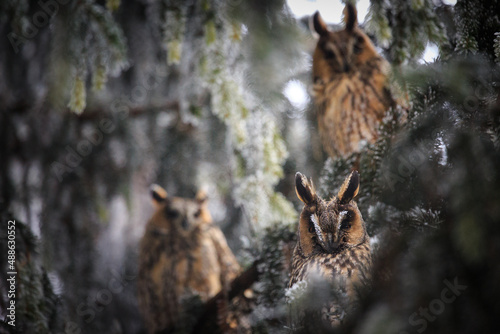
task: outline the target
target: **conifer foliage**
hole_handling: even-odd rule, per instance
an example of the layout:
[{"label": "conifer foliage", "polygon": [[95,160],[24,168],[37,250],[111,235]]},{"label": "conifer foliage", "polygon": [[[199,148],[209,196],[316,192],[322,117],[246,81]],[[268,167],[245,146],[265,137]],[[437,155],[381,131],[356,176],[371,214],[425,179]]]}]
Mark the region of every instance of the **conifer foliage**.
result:
[{"label": "conifer foliage", "polygon": [[[377,36],[387,35],[390,54],[402,76],[402,86],[407,88],[411,103],[408,110],[389,110],[382,128],[382,134],[378,141],[361,153],[359,165],[362,186],[358,201],[375,247],[375,265],[373,286],[358,311],[340,331],[420,333],[424,331],[444,333],[480,331],[494,331],[497,307],[493,306],[500,292],[493,282],[499,278],[500,272],[490,264],[495,262],[499,229],[496,223],[500,217],[496,208],[500,204],[498,171],[500,160],[498,138],[500,69],[495,63],[496,32],[499,27],[499,2],[457,1],[456,6],[418,2],[395,1],[379,14],[386,2],[372,1],[371,24],[380,27]],[[337,191],[330,188],[351,168],[356,157],[349,159],[328,160],[323,169],[320,188],[325,194]],[[438,59],[430,64],[418,64],[413,62],[427,41],[438,44],[440,52]],[[408,7],[404,15],[395,15],[399,8]],[[450,293],[451,299],[442,298],[445,293]],[[424,12],[410,14],[418,9]]]}]

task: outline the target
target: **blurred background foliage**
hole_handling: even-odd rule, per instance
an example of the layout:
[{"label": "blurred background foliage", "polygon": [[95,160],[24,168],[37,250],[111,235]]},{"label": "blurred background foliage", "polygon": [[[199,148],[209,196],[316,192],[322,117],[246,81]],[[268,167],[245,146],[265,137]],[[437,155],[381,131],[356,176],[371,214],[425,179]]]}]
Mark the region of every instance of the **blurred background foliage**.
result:
[{"label": "blurred background foliage", "polygon": [[[199,187],[210,192],[210,210],[244,267],[258,260],[261,280],[254,286],[257,301],[251,318],[255,333],[287,332],[286,312],[287,261],[291,252],[299,203],[294,192],[293,176],[297,170],[313,177],[322,196],[334,194],[358,157],[328,160],[320,147],[312,102],[297,107],[283,93],[289,83],[310,88],[310,57],[315,43],[306,18],[296,20],[285,1],[196,0],[183,1],[9,0],[0,2],[0,220],[17,219],[18,331],[24,333],[144,333],[135,295],[137,243],[152,211],[147,190],[151,183],[162,184],[171,195],[192,197]],[[451,4],[438,0],[373,0],[364,27],[393,66],[394,81],[409,98],[410,106],[387,111],[379,140],[360,154],[361,191],[357,200],[368,227],[376,257],[372,290],[363,298],[357,312],[339,332],[373,333],[428,332],[450,333],[495,332],[500,297],[498,255],[500,251],[500,140],[500,71],[500,2],[464,0]],[[467,286],[465,290],[439,314],[426,317],[419,312],[440,297],[447,281]],[[421,56],[429,44],[439,48],[439,56],[433,63],[422,63]],[[1,285],[0,311],[3,318],[7,302],[5,285]],[[1,229],[1,254],[7,254],[6,229]],[[1,323],[0,332],[16,332],[13,328]],[[0,279],[5,283],[6,271],[0,270]]]}]

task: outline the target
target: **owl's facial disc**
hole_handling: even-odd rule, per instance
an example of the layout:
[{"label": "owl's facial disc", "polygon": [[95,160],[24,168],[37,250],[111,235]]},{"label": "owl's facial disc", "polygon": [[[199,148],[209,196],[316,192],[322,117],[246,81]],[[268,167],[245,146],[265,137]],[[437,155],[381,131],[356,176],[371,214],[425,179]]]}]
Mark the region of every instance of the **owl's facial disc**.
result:
[{"label": "owl's facial disc", "polygon": [[336,240],[336,231],[332,230],[328,228],[325,228],[324,223],[321,227],[317,214],[312,214],[310,218],[312,225],[315,228],[310,232],[314,232],[317,238],[317,242],[323,249],[325,251],[329,253],[333,253],[339,248],[339,244]]},{"label": "owl's facial disc", "polygon": [[201,204],[194,200],[190,200],[173,198],[173,199],[167,202],[165,206],[165,213],[166,217],[178,230],[188,232],[194,229],[198,225],[201,218]]}]

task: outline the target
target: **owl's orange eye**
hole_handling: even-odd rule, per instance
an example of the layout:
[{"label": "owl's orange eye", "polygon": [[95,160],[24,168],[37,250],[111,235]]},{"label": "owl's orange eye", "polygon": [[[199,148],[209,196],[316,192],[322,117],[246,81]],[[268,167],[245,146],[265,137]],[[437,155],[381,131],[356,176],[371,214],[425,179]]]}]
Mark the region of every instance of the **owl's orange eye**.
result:
[{"label": "owl's orange eye", "polygon": [[201,215],[201,209],[200,209],[194,213],[194,217],[197,218]]}]

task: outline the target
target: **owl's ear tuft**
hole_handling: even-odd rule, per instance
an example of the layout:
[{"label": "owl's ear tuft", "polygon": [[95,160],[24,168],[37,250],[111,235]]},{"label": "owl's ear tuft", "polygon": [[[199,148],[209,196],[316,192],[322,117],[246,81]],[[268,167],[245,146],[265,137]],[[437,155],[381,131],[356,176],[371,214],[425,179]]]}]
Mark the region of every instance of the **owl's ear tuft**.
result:
[{"label": "owl's ear tuft", "polygon": [[352,3],[348,2],[345,7],[344,10],[344,20],[346,27],[345,29],[348,31],[352,31],[356,27],[358,23],[357,18],[357,11],[356,9]]},{"label": "owl's ear tuft", "polygon": [[338,193],[337,197],[340,204],[346,204],[350,202],[358,193],[360,184],[359,183],[359,173],[354,169],[349,176],[345,179]]},{"label": "owl's ear tuft", "polygon": [[167,200],[167,193],[165,189],[160,186],[156,184],[152,184],[150,188],[150,192],[153,200],[153,202],[155,205],[159,205]]},{"label": "owl's ear tuft", "polygon": [[313,203],[316,199],[316,195],[312,181],[313,180],[308,180],[306,176],[297,171],[295,178],[296,189],[296,193],[298,197],[303,203],[307,205]]},{"label": "owl's ear tuft", "polygon": [[326,24],[319,13],[319,11],[316,11],[313,16],[313,22],[314,30],[321,36],[325,35],[329,32],[328,28]]},{"label": "owl's ear tuft", "polygon": [[208,196],[205,190],[201,189],[199,189],[195,196],[195,200],[200,204],[205,204],[208,200]]}]

